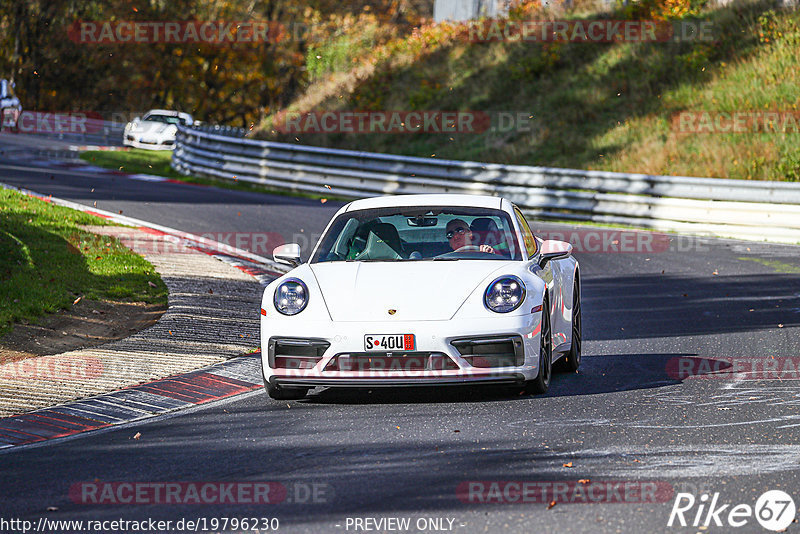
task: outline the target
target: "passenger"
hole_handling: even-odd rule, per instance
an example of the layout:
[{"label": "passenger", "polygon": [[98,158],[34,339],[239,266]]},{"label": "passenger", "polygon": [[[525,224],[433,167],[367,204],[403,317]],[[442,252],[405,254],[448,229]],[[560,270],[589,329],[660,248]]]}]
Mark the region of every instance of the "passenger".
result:
[{"label": "passenger", "polygon": [[510,257],[510,253],[508,249],[508,245],[496,222],[491,217],[479,217],[474,219],[470,225],[470,229],[473,234],[473,244],[485,244],[491,246],[496,254],[504,255]]},{"label": "passenger", "polygon": [[453,219],[446,225],[446,237],[453,251],[458,251],[463,248],[468,247],[472,247],[480,252],[491,253],[495,253],[494,248],[486,244],[476,245],[474,243],[475,237],[468,224],[461,219]]}]

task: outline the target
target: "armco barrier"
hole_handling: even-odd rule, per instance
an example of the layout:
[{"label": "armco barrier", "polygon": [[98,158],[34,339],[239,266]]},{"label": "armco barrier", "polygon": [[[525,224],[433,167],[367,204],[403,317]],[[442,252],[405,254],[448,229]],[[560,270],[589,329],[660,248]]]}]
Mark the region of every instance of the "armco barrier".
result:
[{"label": "armco barrier", "polygon": [[408,157],[243,139],[239,129],[227,135],[180,127],[171,167],[185,174],[253,182],[278,189],[358,198],[386,194],[443,193],[491,194],[506,197],[537,218],[557,219],[628,225],[658,230],[796,244],[800,242],[800,184],[791,183],[633,174]]}]

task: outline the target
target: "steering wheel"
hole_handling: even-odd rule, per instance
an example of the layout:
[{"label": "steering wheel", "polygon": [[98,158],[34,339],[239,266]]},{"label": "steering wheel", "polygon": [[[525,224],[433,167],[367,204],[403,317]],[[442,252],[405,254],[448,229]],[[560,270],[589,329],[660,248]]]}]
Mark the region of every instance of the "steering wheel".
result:
[{"label": "steering wheel", "polygon": [[471,245],[465,245],[453,251],[457,253],[476,252],[480,252],[480,248],[479,246]]}]

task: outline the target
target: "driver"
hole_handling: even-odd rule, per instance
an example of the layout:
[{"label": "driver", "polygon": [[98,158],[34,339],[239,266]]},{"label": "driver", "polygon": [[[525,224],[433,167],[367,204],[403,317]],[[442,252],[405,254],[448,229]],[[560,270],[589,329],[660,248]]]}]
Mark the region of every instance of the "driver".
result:
[{"label": "driver", "polygon": [[495,253],[493,247],[485,244],[478,246],[473,244],[474,235],[467,223],[461,219],[454,219],[446,224],[446,237],[453,251],[457,251],[464,247],[470,246],[477,247],[480,252],[491,253]]}]

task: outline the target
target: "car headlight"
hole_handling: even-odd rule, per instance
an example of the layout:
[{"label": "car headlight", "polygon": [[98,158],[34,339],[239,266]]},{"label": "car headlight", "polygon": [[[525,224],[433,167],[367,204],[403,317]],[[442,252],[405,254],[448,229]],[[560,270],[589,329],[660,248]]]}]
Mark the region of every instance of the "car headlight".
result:
[{"label": "car headlight", "polygon": [[525,298],[525,286],[521,279],[512,275],[506,275],[495,280],[489,285],[485,293],[484,300],[485,306],[492,311],[499,313],[507,313],[516,309],[521,305]]},{"label": "car headlight", "polygon": [[285,315],[295,315],[299,313],[306,307],[308,300],[308,291],[307,286],[300,280],[295,278],[291,278],[286,280],[277,287],[274,294],[274,305],[277,311]]}]

